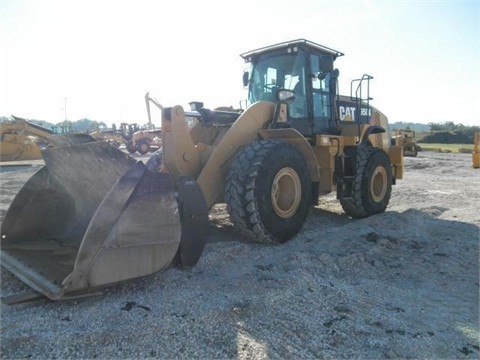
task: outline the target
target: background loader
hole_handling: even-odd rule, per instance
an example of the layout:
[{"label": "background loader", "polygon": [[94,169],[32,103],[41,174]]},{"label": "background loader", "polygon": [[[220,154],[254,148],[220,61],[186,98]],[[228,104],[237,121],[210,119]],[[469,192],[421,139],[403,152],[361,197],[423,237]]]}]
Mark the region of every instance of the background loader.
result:
[{"label": "background loader", "polygon": [[171,266],[192,267],[198,261],[206,242],[209,209],[216,203],[226,203],[232,222],[246,236],[258,242],[279,243],[287,241],[300,231],[311,206],[318,204],[318,197],[335,191],[346,215],[360,218],[384,212],[389,202],[393,184],[404,175],[402,148],[392,145],[386,116],[369,104],[369,82],[372,76],[366,75],[352,82],[350,97],[337,95],[339,70],[334,68],[334,62],[343,53],[303,39],[299,39],[251,51],[240,55],[252,67],[243,74],[244,85],[248,87],[248,108],[238,111],[204,109],[201,103],[191,103],[192,108],[186,112],[181,106],[165,107],[147,95],[147,110],[151,102],[161,110],[162,132],[162,148],[144,164],[106,143],[95,141],[43,150],[46,166],[31,178],[13,201],[2,225],[2,264],[34,289],[52,299],[64,299],[89,290],[162,270]]},{"label": "background loader", "polygon": [[99,141],[104,141],[118,148],[122,145],[125,145],[125,147],[129,153],[135,153],[137,150],[133,143],[132,138],[135,133],[139,131],[139,126],[135,123],[131,124],[125,123],[121,123],[119,129],[98,131],[95,131],[89,134]]},{"label": "background loader", "polygon": [[137,152],[143,155],[158,150],[161,146],[161,129],[156,129],[152,128],[142,129],[136,124],[121,123],[119,130],[111,130],[97,131],[90,133],[91,136],[100,141],[105,141],[116,147],[124,145],[127,151],[132,154]]},{"label": "background loader", "polygon": [[416,142],[415,131],[408,129],[394,129],[392,132],[392,145],[399,146],[403,147],[403,156],[416,157],[420,150],[420,146]]},{"label": "background loader", "polygon": [[135,149],[141,154],[147,154],[148,152],[152,152],[161,148],[162,143],[161,136],[161,129],[156,129],[152,121],[150,110],[150,106],[151,98],[149,97],[149,93],[145,94],[145,99],[148,116],[148,121],[146,129],[140,129],[133,133],[131,140],[131,147]]}]

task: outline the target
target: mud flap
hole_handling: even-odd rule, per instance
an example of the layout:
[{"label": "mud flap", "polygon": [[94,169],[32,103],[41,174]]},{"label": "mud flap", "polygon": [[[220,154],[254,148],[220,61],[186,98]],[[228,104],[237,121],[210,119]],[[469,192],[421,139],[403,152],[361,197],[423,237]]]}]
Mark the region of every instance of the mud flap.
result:
[{"label": "mud flap", "polygon": [[181,216],[182,233],[178,257],[182,268],[186,269],[196,265],[204,249],[206,243],[209,224],[208,221],[208,209],[206,201],[200,188],[195,180],[190,177],[180,177],[177,182],[178,200]]}]

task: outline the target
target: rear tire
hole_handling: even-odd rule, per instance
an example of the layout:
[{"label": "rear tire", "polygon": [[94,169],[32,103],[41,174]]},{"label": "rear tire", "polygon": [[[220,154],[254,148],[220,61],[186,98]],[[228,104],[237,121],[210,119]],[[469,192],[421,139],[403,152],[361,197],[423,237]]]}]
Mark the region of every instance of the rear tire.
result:
[{"label": "rear tire", "polygon": [[351,196],[340,200],[343,210],[350,216],[356,218],[363,218],[375,214],[384,212],[389,202],[392,188],[392,174],[390,161],[387,154],[383,150],[373,147],[356,147],[356,168],[355,175],[353,180]]},{"label": "rear tire", "polygon": [[127,141],[126,146],[127,151],[132,154],[136,152],[137,150],[135,146],[134,146],[132,141],[130,140],[131,141]]},{"label": "rear tire", "polygon": [[311,193],[311,183],[308,168],[302,154],[290,143],[280,140],[260,140],[248,145],[238,153],[233,162],[226,182],[225,193],[225,199],[230,217],[235,226],[245,235],[257,242],[270,242],[281,243],[287,241],[299,232],[309,212]]},{"label": "rear tire", "polygon": [[417,145],[413,144],[412,143],[412,147],[413,157],[417,157],[418,153],[418,149]]}]

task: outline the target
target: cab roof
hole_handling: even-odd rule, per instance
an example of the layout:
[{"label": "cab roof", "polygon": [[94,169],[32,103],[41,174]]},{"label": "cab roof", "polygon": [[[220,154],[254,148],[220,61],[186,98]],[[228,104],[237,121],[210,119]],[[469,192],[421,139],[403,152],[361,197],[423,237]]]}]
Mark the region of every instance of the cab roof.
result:
[{"label": "cab roof", "polygon": [[344,55],[344,53],[316,43],[305,39],[298,39],[284,42],[260,48],[244,53],[240,55],[246,62],[250,62],[252,57],[255,57],[262,54],[277,50],[285,49],[287,50],[296,51],[300,48],[307,48],[316,52],[332,55],[335,61],[336,58]]}]

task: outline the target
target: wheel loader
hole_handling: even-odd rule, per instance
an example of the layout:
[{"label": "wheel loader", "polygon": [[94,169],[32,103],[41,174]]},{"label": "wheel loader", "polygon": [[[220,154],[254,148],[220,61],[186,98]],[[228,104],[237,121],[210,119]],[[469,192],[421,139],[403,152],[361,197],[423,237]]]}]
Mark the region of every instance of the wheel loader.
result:
[{"label": "wheel loader", "polygon": [[129,153],[135,153],[137,150],[133,140],[133,136],[139,131],[139,125],[135,123],[130,124],[126,123],[121,123],[119,129],[102,131],[94,131],[89,134],[98,141],[105,141],[118,148],[122,145],[125,145],[125,147]]},{"label": "wheel loader", "polygon": [[297,39],[240,54],[250,68],[243,75],[243,82],[248,91],[247,107],[242,110],[208,109],[198,102],[192,102],[189,111],[180,106],[167,107],[147,96],[161,112],[163,148],[144,163],[101,141],[43,150],[46,165],[25,184],[12,203],[2,225],[2,265],[38,292],[54,300],[65,299],[126,280],[152,274],[174,266],[185,268],[196,266],[207,240],[209,211],[215,204],[224,203],[235,227],[248,238],[261,243],[283,243],[299,233],[311,207],[317,205],[319,197],[334,192],[347,216],[361,218],[384,212],[390,200],[393,185],[404,176],[402,147],[392,145],[386,116],[370,104],[369,74],[351,82],[350,96],[338,95],[338,72],[333,63],[344,53],[304,39]]},{"label": "wheel loader", "polygon": [[417,156],[420,150],[420,146],[416,142],[415,131],[408,129],[394,129],[392,132],[392,145],[400,146],[403,147],[403,156],[413,157]]},{"label": "wheel loader", "polygon": [[132,138],[134,133],[135,133],[139,130],[139,126],[135,123],[131,124],[126,123],[122,123],[120,124],[120,128],[121,129],[117,130],[117,134],[124,139],[123,141],[125,144],[126,148],[128,152],[134,154],[137,150],[136,148],[133,144]]},{"label": "wheel loader", "polygon": [[137,152],[143,155],[156,150],[161,146],[161,129],[154,129],[152,128],[142,129],[136,124],[132,124],[122,123],[119,130],[116,132],[117,136],[122,138],[128,152],[132,154]]},{"label": "wheel loader", "polygon": [[131,138],[130,147],[138,152],[143,155],[147,154],[148,152],[152,152],[159,149],[161,146],[161,129],[155,129],[155,126],[153,124],[150,111],[150,102],[152,101],[148,92],[145,96],[145,100],[148,114],[148,123],[146,129],[140,129],[133,133]]}]

